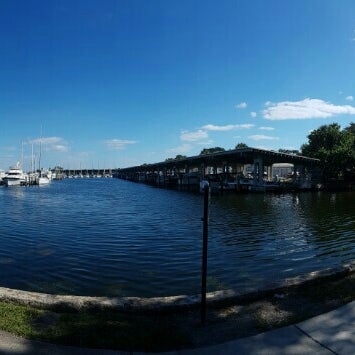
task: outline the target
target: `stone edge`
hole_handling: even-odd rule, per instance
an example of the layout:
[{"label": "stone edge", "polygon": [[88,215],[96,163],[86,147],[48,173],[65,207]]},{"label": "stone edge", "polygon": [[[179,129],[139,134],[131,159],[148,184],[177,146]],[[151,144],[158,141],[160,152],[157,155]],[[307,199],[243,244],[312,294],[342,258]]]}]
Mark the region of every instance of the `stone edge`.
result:
[{"label": "stone edge", "polygon": [[[39,293],[0,287],[0,300],[25,305],[56,311],[104,310],[114,310],[128,312],[170,311],[185,308],[190,308],[198,306],[200,302],[200,295],[183,295],[160,297],[145,298],[137,297],[105,297],[62,295]],[[262,289],[255,289],[251,288],[242,293],[232,289],[210,292],[207,295],[207,303],[211,306],[220,306],[235,302],[255,300],[272,295],[276,293],[283,292],[290,288],[308,284],[312,284],[330,279],[336,279],[344,277],[355,272],[355,261],[338,267],[314,271],[304,275],[291,278],[278,282],[271,283]]]}]

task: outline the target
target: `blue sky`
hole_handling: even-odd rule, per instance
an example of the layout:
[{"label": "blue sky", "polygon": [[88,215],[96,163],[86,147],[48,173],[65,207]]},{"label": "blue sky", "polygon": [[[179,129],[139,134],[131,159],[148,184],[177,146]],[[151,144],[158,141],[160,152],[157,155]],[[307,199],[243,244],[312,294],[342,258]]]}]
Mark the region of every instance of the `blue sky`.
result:
[{"label": "blue sky", "polygon": [[323,124],[337,122],[344,127],[355,120],[355,2],[351,0],[203,1],[129,0],[125,1],[3,0],[0,5],[0,169],[6,170],[24,155],[24,166],[29,168],[32,143],[37,156],[41,137],[43,150],[42,165],[52,167],[57,164],[70,168],[123,167],[160,161],[178,154],[197,155],[203,148],[218,146],[231,149],[239,142],[266,149],[298,149],[307,139],[309,132]]}]

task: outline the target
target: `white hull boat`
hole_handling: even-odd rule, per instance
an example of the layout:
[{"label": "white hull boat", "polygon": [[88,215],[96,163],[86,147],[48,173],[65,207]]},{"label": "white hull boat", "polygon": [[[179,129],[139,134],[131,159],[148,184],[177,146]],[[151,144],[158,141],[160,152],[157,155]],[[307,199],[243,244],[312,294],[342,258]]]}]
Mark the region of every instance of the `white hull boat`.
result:
[{"label": "white hull boat", "polygon": [[44,176],[40,176],[36,179],[38,180],[36,181],[38,185],[46,185],[50,183],[50,179],[48,177]]},{"label": "white hull boat", "polygon": [[27,180],[27,176],[22,170],[20,167],[19,161],[15,167],[10,167],[8,171],[3,179],[3,181],[6,186],[18,186],[26,184]]},{"label": "white hull boat", "polygon": [[8,186],[20,186],[21,184],[21,180],[19,179],[7,179],[7,177],[4,181],[5,185]]}]

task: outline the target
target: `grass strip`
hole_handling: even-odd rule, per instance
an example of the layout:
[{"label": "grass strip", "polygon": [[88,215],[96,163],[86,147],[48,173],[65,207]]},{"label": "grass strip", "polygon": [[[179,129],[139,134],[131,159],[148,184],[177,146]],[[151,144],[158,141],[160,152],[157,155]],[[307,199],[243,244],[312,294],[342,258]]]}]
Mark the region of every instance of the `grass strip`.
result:
[{"label": "grass strip", "polygon": [[131,351],[135,350],[146,351],[162,351],[172,349],[178,349],[191,345],[191,340],[174,322],[169,315],[148,315],[123,314],[116,312],[96,312],[58,313],[41,310],[26,306],[0,302],[0,329],[4,330],[29,339],[38,339],[50,342],[66,345],[86,347],[117,349]]}]

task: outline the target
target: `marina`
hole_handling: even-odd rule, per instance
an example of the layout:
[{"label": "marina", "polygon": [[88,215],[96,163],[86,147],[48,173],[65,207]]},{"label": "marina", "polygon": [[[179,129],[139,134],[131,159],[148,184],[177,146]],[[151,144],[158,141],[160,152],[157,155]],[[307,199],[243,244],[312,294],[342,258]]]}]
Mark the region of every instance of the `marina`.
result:
[{"label": "marina", "polygon": [[47,185],[53,180],[62,180],[66,178],[72,178],[76,179],[81,178],[112,178],[113,176],[111,168],[107,171],[101,170],[89,170],[84,174],[75,170],[53,169],[42,169],[35,172],[33,171],[26,173],[21,169],[19,161],[14,167],[10,167],[8,171],[6,172],[2,170],[0,172],[0,185],[11,186],[24,186],[43,185]]},{"label": "marina", "polygon": [[21,167],[19,161],[16,166],[10,167],[8,171],[0,174],[0,185],[4,185],[8,187],[15,186],[23,186],[42,185],[46,185],[50,183],[54,179],[61,179],[61,177],[58,177],[49,170],[50,169],[44,170],[42,169],[37,172],[31,172],[27,173],[23,171]]},{"label": "marina", "polygon": [[246,147],[227,151],[178,159],[169,159],[163,162],[118,169],[71,169],[55,168],[51,170],[40,169],[36,172],[25,174],[21,181],[21,185],[48,184],[52,179],[77,178],[116,178],[163,187],[172,187],[191,190],[199,190],[203,182],[208,182],[212,190],[260,192],[294,190],[307,190],[314,189],[319,183],[318,159],[266,150]]}]

